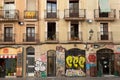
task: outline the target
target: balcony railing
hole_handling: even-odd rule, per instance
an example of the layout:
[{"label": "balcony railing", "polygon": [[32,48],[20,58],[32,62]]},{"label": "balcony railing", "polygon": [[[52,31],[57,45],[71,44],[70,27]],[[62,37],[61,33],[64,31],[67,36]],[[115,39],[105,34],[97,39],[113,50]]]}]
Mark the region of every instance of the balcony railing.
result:
[{"label": "balcony railing", "polygon": [[111,9],[111,12],[105,13],[101,13],[99,9],[95,9],[94,12],[94,17],[96,21],[103,21],[108,20],[106,21],[111,21],[115,20],[116,16],[116,10],[115,9]]},{"label": "balcony railing", "polygon": [[64,12],[64,16],[65,20],[85,20],[86,14],[86,10],[84,9],[80,9],[76,10],[72,9],[65,9]]},{"label": "balcony railing", "polygon": [[39,38],[37,33],[23,33],[23,42],[38,42]]},{"label": "balcony railing", "polygon": [[38,20],[38,11],[31,11],[25,10],[24,13],[24,19],[29,20]]},{"label": "balcony railing", "polygon": [[68,32],[68,41],[71,42],[81,42],[82,40],[82,32],[77,32],[71,33],[73,32]]},{"label": "balcony railing", "polygon": [[9,43],[14,42],[15,42],[15,34],[13,33],[7,33],[5,34],[1,34],[0,37],[0,42],[4,43],[9,42]]},{"label": "balcony railing", "polygon": [[57,11],[49,11],[45,10],[45,19],[48,20],[58,20],[59,16],[58,13],[59,13],[58,9]]},{"label": "balcony railing", "polygon": [[19,19],[19,11],[17,10],[0,10],[0,21],[18,21]]},{"label": "balcony railing", "polygon": [[45,41],[48,42],[58,42],[58,32],[45,32],[46,37],[45,35]]},{"label": "balcony railing", "polygon": [[103,31],[99,32],[98,32],[97,36],[98,34],[98,41],[103,41],[112,42],[113,41],[113,37],[112,32],[108,32]]}]

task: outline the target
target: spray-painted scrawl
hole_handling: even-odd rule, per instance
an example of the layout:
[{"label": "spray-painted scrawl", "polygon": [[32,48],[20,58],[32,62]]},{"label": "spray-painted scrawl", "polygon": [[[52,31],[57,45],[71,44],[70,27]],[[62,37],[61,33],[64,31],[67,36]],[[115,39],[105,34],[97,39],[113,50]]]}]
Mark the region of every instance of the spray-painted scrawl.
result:
[{"label": "spray-painted scrawl", "polygon": [[40,55],[42,56],[37,60],[36,59],[35,66],[35,71],[37,72],[37,76],[41,75],[41,77],[46,77],[46,68],[47,62],[46,64],[47,60],[45,53],[44,55]]},{"label": "spray-painted scrawl", "polygon": [[85,68],[86,70],[85,63],[86,65],[85,51],[84,50],[76,49],[78,48],[75,48],[68,50],[65,55],[65,69],[66,73],[65,71],[66,76],[85,76]]},{"label": "spray-painted scrawl", "polygon": [[65,65],[65,49],[61,46],[57,46],[56,49],[56,64],[57,74],[56,72],[57,76],[61,76],[64,75],[65,67],[64,69]]}]

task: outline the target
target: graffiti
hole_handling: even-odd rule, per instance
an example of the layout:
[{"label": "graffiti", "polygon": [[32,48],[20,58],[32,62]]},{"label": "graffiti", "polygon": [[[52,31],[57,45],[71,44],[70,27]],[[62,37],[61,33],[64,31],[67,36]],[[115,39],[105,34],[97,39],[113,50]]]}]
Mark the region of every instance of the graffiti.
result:
[{"label": "graffiti", "polygon": [[86,67],[85,68],[86,63],[85,52],[84,50],[81,50],[77,48],[73,48],[73,49],[68,50],[65,55],[65,64],[66,62],[65,66],[66,70],[65,68],[66,73],[65,71],[66,75],[67,76],[84,76],[85,75],[85,71]]},{"label": "graffiti", "polygon": [[56,64],[57,74],[56,72],[57,76],[62,76],[64,74],[65,68],[64,70],[65,60],[65,49],[61,46],[57,46],[56,49]]},{"label": "graffiti", "polygon": [[45,54],[42,54],[39,59],[36,60],[35,65],[35,69],[36,75],[37,77],[41,76],[42,77],[46,77],[46,68],[47,64],[46,61],[47,63],[47,58]]},{"label": "graffiti", "polygon": [[46,64],[41,61],[37,60],[35,64],[35,70],[38,71],[45,71],[46,69],[45,65],[46,67]]},{"label": "graffiti", "polygon": [[68,68],[73,68],[71,67],[79,68],[77,67],[84,68],[85,61],[85,57],[81,56],[67,56],[66,59],[66,63],[68,66]]},{"label": "graffiti", "polygon": [[45,63],[47,62],[47,56],[44,54],[43,53],[40,57],[41,61]]},{"label": "graffiti", "polygon": [[92,55],[89,55],[88,58],[90,62],[95,62],[96,61],[96,57],[93,53]]},{"label": "graffiti", "polygon": [[66,75],[69,76],[85,76],[85,74],[80,68],[80,70],[68,69],[66,71]]}]

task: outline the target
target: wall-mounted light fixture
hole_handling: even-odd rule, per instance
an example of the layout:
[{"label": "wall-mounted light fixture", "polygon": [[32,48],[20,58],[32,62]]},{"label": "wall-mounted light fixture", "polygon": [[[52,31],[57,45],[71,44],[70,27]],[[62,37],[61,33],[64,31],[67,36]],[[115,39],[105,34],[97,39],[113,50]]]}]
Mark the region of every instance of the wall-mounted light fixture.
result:
[{"label": "wall-mounted light fixture", "polygon": [[92,23],[94,21],[91,19],[87,19],[88,24],[89,23]]},{"label": "wall-mounted light fixture", "polygon": [[90,40],[91,40],[94,32],[92,29],[90,29],[89,34],[90,34],[89,39]]},{"label": "wall-mounted light fixture", "polygon": [[19,21],[18,24],[22,26],[23,24],[24,26],[24,22],[23,21]]}]

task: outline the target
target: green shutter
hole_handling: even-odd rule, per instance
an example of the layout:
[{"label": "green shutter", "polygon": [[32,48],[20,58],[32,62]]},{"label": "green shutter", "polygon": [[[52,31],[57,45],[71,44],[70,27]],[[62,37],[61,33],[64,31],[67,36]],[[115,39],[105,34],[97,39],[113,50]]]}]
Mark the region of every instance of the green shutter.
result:
[{"label": "green shutter", "polygon": [[100,12],[110,12],[111,11],[110,8],[109,1],[107,0],[99,0]]}]

